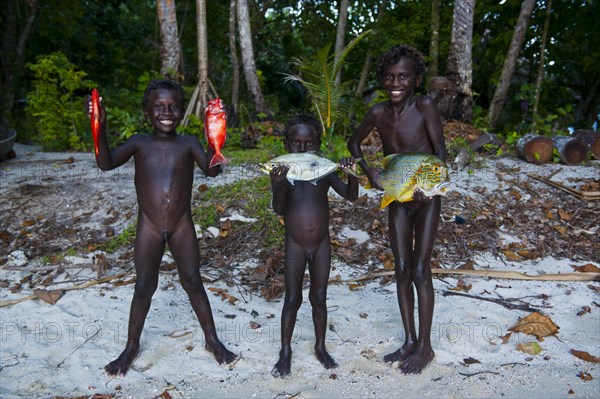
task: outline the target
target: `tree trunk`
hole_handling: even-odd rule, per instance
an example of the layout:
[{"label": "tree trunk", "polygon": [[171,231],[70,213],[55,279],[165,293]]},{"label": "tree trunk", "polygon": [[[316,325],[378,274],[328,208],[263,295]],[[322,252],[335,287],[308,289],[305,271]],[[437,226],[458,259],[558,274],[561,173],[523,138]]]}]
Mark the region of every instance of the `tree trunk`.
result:
[{"label": "tree trunk", "polygon": [[181,47],[179,39],[176,11],[175,0],[158,0],[156,5],[160,28],[161,46],[161,73],[165,78],[180,81],[182,76],[181,61]]},{"label": "tree trunk", "polygon": [[[372,51],[369,49],[366,56],[357,86],[355,91],[355,95],[358,99],[361,97],[364,91],[369,74],[371,63],[373,59]],[[382,20],[385,9],[386,8],[387,0],[382,0],[379,8],[378,13],[377,19],[375,23],[375,30],[373,36],[377,37],[377,27],[380,21]]]},{"label": "tree trunk", "polygon": [[552,158],[554,145],[551,139],[547,137],[528,134],[519,139],[517,143],[517,152],[519,157],[530,163],[540,164],[549,162]]},{"label": "tree trunk", "polygon": [[432,0],[431,14],[431,36],[429,50],[429,56],[428,75],[429,79],[438,76],[439,72],[438,68],[439,54],[439,40],[440,18],[440,0]]},{"label": "tree trunk", "polygon": [[575,165],[580,163],[586,159],[589,150],[585,143],[573,137],[567,136],[554,136],[552,139],[555,146],[558,152],[560,160],[563,164],[571,165]]},{"label": "tree trunk", "polygon": [[196,100],[196,106],[195,113],[196,117],[200,119],[203,111],[206,106],[208,101],[207,97],[208,93],[208,59],[207,40],[206,17],[206,0],[196,0],[197,26],[198,67],[198,96]]},{"label": "tree trunk", "polygon": [[540,58],[538,72],[536,82],[536,91],[532,114],[533,112],[534,117],[538,115],[538,110],[541,93],[544,72],[545,56],[545,52],[549,27],[551,16],[552,0],[547,0],[546,11],[546,16],[543,30],[541,46],[540,51]]},{"label": "tree trunk", "polygon": [[247,84],[254,102],[256,112],[265,114],[271,118],[271,113],[264,99],[257,75],[253,50],[248,4],[248,0],[237,0],[238,5],[237,10],[237,16],[240,41],[240,45],[242,57],[242,64]]},{"label": "tree trunk", "polygon": [[522,6],[519,16],[502,70],[498,85],[489,109],[488,115],[489,121],[492,127],[497,123],[504,104],[506,100],[512,77],[523,42],[530,18],[532,14],[535,4],[535,0],[524,0]]},{"label": "tree trunk", "polygon": [[451,37],[450,51],[447,64],[447,77],[455,83],[457,91],[453,115],[454,119],[468,123],[472,120],[473,107],[472,92],[472,41],[475,0],[456,0],[455,4]]},{"label": "tree trunk", "polygon": [[37,0],[27,0],[27,15],[25,24],[20,29],[18,40],[16,42],[17,24],[17,17],[15,7],[18,6],[16,1],[8,0],[6,3],[6,8],[5,23],[2,46],[3,49],[1,59],[5,73],[5,80],[0,88],[0,119],[13,114],[15,101],[16,91],[15,86],[23,74],[25,61],[25,52],[27,41],[32,30],[38,13],[38,4]]},{"label": "tree trunk", "polygon": [[236,9],[237,5],[236,0],[231,0],[230,3],[229,28],[229,42],[232,65],[232,87],[231,104],[232,112],[234,115],[238,107],[239,99],[239,83],[240,79],[239,62],[237,53],[236,36]]},{"label": "tree trunk", "polygon": [[446,77],[437,76],[430,79],[428,85],[427,94],[434,99],[440,112],[443,123],[452,120],[454,115],[454,111],[457,95],[457,88],[454,82]]},{"label": "tree trunk", "polygon": [[[335,45],[334,64],[338,64],[337,63],[344,48],[345,42],[345,36],[346,28],[348,17],[348,12],[349,0],[342,0],[340,1],[338,22],[336,40]],[[335,78],[335,82],[339,84],[341,80],[341,67],[338,73]]]}]

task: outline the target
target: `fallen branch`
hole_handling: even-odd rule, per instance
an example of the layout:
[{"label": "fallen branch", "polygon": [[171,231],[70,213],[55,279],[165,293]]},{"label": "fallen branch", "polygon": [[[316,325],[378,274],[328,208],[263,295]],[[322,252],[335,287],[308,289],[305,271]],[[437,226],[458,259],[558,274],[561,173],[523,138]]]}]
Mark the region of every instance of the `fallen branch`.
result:
[{"label": "fallen branch", "polygon": [[[431,269],[432,274],[437,275],[461,275],[483,277],[488,277],[506,279],[524,280],[545,281],[600,281],[600,273],[567,273],[530,275],[525,273],[505,270],[476,270],[454,269],[436,269]],[[390,276],[394,275],[395,271],[379,271],[365,274],[356,278],[341,281],[333,279],[329,283],[344,283],[357,282],[374,279],[378,277]]]},{"label": "fallen branch", "polygon": [[[64,291],[80,290],[99,284],[123,277],[130,273],[134,269],[130,267],[130,269],[124,272],[117,275],[109,276],[99,279],[82,283],[78,285],[69,287],[61,288]],[[26,301],[37,298],[37,295],[31,295],[15,300],[0,301],[0,308],[17,304]]]},{"label": "fallen branch", "polygon": [[586,201],[595,200],[600,200],[600,192],[588,192],[579,190],[566,186],[562,184],[540,176],[535,174],[528,174],[528,176],[532,178],[545,183],[549,185],[567,192],[579,199]]},{"label": "fallen branch", "polygon": [[539,312],[540,310],[536,308],[532,307],[528,305],[514,304],[508,300],[497,298],[489,298],[467,294],[451,291],[443,291],[443,296],[460,296],[494,303],[502,306],[508,309],[513,310],[520,310],[530,312]]}]

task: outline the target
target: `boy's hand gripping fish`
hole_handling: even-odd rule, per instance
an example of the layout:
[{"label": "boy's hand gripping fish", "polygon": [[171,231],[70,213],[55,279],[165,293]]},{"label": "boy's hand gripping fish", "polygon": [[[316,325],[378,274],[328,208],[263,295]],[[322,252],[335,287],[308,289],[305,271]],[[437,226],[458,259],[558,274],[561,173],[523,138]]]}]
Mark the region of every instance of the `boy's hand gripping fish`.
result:
[{"label": "boy's hand gripping fish", "polygon": [[383,170],[379,175],[379,182],[385,192],[381,204],[381,210],[394,201],[403,202],[408,202],[413,200],[413,195],[416,190],[420,190],[425,196],[430,197],[437,195],[445,195],[449,182],[448,169],[445,163],[432,154],[424,153],[400,153],[386,156],[383,160]]},{"label": "boy's hand gripping fish", "polygon": [[229,161],[222,155],[221,151],[226,139],[226,113],[223,107],[222,99],[218,98],[209,100],[208,105],[205,109],[204,131],[209,147],[213,149],[215,153],[210,162],[209,167],[211,167],[222,164],[225,164]]},{"label": "boy's hand gripping fish", "polygon": [[92,91],[91,99],[92,109],[90,116],[91,129],[93,138],[95,155],[98,159],[99,149],[100,120],[100,103],[99,92],[95,87]]},{"label": "boy's hand gripping fish", "polygon": [[[315,185],[320,178],[328,175],[338,169],[340,165],[326,158],[310,153],[289,153],[274,158],[270,161],[263,164],[261,170],[267,174],[276,167],[283,164],[289,167],[286,177],[293,186],[294,181],[307,181]],[[347,171],[355,177],[359,177],[352,170]]]}]

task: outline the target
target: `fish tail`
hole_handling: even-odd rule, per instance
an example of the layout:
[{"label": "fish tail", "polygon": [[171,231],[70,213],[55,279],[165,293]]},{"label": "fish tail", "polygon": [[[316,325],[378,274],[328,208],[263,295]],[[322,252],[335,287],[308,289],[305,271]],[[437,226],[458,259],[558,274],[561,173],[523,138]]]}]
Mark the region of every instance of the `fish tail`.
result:
[{"label": "fish tail", "polygon": [[220,153],[216,154],[214,154],[210,162],[209,167],[211,168],[218,165],[223,165],[228,163],[229,161]]},{"label": "fish tail", "polygon": [[380,207],[380,209],[384,209],[386,207],[392,202],[394,201],[394,198],[386,193],[383,196],[382,201]]}]

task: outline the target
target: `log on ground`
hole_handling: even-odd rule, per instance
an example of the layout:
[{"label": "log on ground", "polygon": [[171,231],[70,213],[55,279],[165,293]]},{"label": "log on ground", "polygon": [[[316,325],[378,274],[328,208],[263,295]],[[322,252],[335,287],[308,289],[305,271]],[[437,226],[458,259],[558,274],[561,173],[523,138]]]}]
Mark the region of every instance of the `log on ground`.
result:
[{"label": "log on ground", "polygon": [[585,143],[573,137],[567,136],[561,136],[559,135],[552,138],[554,144],[558,152],[561,163],[569,165],[574,165],[579,164],[586,159],[588,152],[588,148]]},{"label": "log on ground", "polygon": [[554,145],[551,139],[547,137],[530,134],[527,134],[520,138],[517,143],[517,152],[519,157],[530,163],[540,164],[547,163],[552,159]]}]

